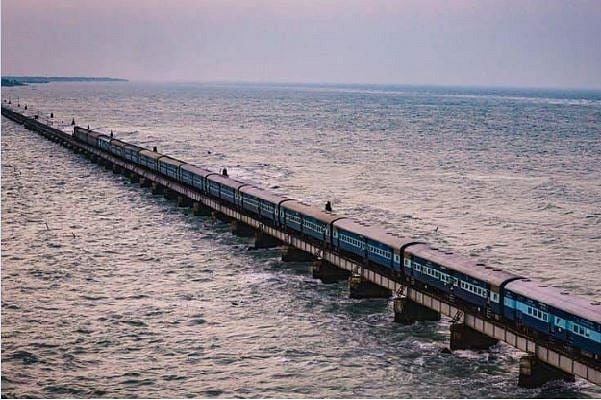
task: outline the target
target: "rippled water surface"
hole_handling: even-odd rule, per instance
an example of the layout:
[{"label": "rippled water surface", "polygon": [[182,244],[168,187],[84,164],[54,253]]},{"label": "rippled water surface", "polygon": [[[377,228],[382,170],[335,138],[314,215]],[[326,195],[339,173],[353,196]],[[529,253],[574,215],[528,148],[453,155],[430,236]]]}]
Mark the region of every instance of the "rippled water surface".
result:
[{"label": "rippled water surface", "polygon": [[[196,216],[172,203],[2,118],[2,394],[7,396],[80,397],[601,397],[601,389],[584,381],[527,391],[516,387],[519,352],[501,344],[490,352],[441,352],[448,344],[449,321],[402,326],[394,323],[389,302],[348,300],[346,284],[324,285],[309,276],[309,263],[281,263],[278,250],[247,251],[248,240],[232,236],[226,224]],[[119,137],[213,169],[227,167],[230,175],[320,205],[330,199],[336,211],[358,217],[565,288],[578,295],[598,299],[601,285],[601,92],[346,86],[302,86],[103,83],[51,83],[3,90],[2,96],[54,115],[57,120],[114,132]]]}]

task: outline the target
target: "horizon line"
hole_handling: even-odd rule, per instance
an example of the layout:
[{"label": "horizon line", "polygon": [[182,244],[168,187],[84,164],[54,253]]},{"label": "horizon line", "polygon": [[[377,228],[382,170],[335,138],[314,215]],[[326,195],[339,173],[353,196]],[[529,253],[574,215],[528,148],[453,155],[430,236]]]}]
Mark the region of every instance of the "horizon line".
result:
[{"label": "horizon line", "polygon": [[452,88],[475,89],[515,89],[538,90],[563,90],[586,91],[601,91],[601,86],[595,87],[569,86],[524,85],[523,86],[511,84],[488,84],[468,83],[464,84],[442,83],[408,83],[354,82],[319,81],[273,80],[258,80],[216,79],[210,80],[170,79],[135,79],[120,77],[104,76],[70,75],[45,75],[33,74],[29,75],[9,74],[1,74],[2,79],[13,78],[70,78],[74,79],[78,78],[91,79],[114,79],[132,83],[174,83],[223,84],[264,85],[310,85],[333,86],[378,86],[382,87],[389,86],[427,88]]}]

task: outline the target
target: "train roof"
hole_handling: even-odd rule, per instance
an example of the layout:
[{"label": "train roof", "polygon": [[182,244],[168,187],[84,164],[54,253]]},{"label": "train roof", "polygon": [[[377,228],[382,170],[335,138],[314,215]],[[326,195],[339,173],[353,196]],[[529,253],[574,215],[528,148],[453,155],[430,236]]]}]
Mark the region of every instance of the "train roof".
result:
[{"label": "train roof", "polygon": [[401,249],[412,243],[419,243],[414,239],[400,236],[386,231],[384,227],[377,225],[375,225],[368,228],[367,237],[369,239],[389,246],[394,249]]},{"label": "train roof", "polygon": [[215,173],[208,175],[205,177],[210,181],[216,182],[227,186],[231,188],[239,189],[240,187],[244,185],[248,185],[246,182],[238,181],[227,176],[221,174]]},{"label": "train roof", "polygon": [[144,148],[145,149],[140,150],[139,153],[140,154],[155,160],[155,161],[164,156],[163,154],[149,150]]},{"label": "train roof", "polygon": [[110,144],[113,145],[135,149],[139,151],[140,150],[145,149],[141,147],[118,139],[113,138],[113,139],[110,140]]},{"label": "train roof", "polygon": [[350,218],[344,218],[334,223],[334,226],[339,229],[343,229],[366,238],[386,245],[394,249],[402,249],[408,245],[413,243],[417,243],[416,240],[409,238],[400,236],[386,231],[385,228],[379,225],[369,225],[360,221]]},{"label": "train roof", "polygon": [[[107,134],[100,132],[84,128],[77,126],[74,127],[74,132],[77,130],[86,132],[87,135],[90,135],[94,137],[105,136],[109,137],[108,136]],[[40,122],[35,121],[38,123]]]},{"label": "train roof", "polygon": [[449,251],[440,250],[427,244],[415,244],[406,248],[404,251],[435,263],[445,268],[457,271],[495,286],[500,286],[509,280],[520,278],[522,276],[498,268],[489,266],[473,258]]},{"label": "train roof", "polygon": [[334,225],[336,228],[345,230],[361,236],[369,236],[369,230],[371,226],[367,224],[357,220],[353,218],[344,218],[334,222]]},{"label": "train roof", "polygon": [[181,166],[181,169],[185,170],[200,176],[205,177],[211,174],[214,174],[214,172],[197,166],[192,164],[185,164]]},{"label": "train roof", "polygon": [[315,206],[311,206],[294,199],[290,199],[282,203],[281,206],[306,216],[312,217],[313,218],[324,223],[328,224],[341,218],[345,218],[345,217],[338,215],[333,214],[329,212],[323,211]]},{"label": "train roof", "polygon": [[505,289],[510,291],[545,304],[554,308],[559,309],[595,323],[601,324],[601,302],[575,296],[566,291],[559,288],[550,286],[538,281],[527,279],[510,282]]},{"label": "train roof", "polygon": [[288,197],[284,197],[273,193],[265,189],[254,186],[245,186],[240,188],[240,192],[259,198],[265,200],[274,204],[278,204],[281,202],[289,199]]},{"label": "train roof", "polygon": [[169,156],[163,155],[164,156],[160,157],[159,162],[162,163],[169,164],[178,167],[186,163],[184,162]]}]

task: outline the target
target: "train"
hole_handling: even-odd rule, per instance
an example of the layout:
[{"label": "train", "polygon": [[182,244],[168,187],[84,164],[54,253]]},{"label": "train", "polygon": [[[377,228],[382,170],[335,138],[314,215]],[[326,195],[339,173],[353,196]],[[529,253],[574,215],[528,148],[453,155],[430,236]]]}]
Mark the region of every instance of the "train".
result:
[{"label": "train", "polygon": [[601,303],[569,295],[564,291],[507,271],[481,263],[472,258],[437,248],[414,239],[388,232],[383,227],[368,225],[352,218],[332,213],[291,198],[278,195],[257,186],[176,159],[158,152],[124,142],[102,133],[76,126],[72,135],[76,140],[111,154],[192,188],[264,223],[298,235],[319,246],[332,250],[412,286],[420,288],[491,320],[502,321],[516,330],[544,340],[554,347],[560,347],[579,357],[601,362]]}]

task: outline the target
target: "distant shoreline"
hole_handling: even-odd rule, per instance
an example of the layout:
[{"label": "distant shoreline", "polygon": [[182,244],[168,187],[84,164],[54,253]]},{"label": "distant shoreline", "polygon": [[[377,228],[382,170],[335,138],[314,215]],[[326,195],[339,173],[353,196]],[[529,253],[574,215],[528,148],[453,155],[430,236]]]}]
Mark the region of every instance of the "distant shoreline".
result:
[{"label": "distant shoreline", "polygon": [[38,83],[61,82],[115,82],[113,81],[127,82],[127,79],[104,77],[55,77],[33,76],[3,76],[1,86],[25,86],[28,84],[33,83],[38,84]]}]

